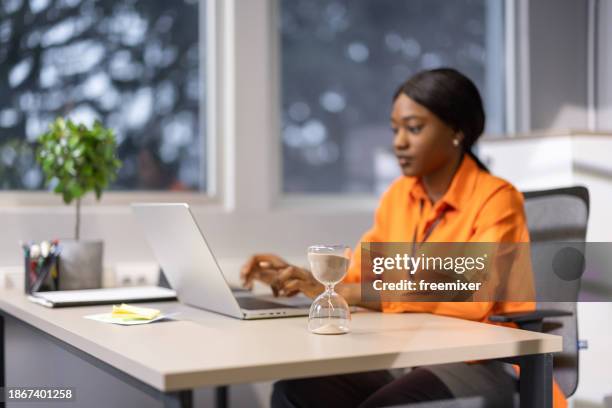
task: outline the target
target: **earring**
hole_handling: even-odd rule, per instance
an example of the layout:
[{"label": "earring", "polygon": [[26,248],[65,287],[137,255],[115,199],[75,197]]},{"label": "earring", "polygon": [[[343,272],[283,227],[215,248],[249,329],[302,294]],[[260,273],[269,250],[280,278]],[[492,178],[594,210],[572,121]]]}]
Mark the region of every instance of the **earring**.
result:
[{"label": "earring", "polygon": [[453,139],[453,145],[456,147],[458,147],[460,143],[459,139]]}]

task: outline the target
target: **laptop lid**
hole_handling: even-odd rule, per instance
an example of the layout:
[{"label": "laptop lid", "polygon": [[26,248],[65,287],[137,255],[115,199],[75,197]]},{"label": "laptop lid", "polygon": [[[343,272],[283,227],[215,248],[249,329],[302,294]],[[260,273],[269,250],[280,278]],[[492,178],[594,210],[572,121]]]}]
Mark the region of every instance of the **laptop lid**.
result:
[{"label": "laptop lid", "polygon": [[158,262],[162,268],[172,288],[176,291],[178,299],[183,303],[238,318],[243,318],[244,316],[206,240],[186,203],[136,203],[131,205],[141,228]]}]

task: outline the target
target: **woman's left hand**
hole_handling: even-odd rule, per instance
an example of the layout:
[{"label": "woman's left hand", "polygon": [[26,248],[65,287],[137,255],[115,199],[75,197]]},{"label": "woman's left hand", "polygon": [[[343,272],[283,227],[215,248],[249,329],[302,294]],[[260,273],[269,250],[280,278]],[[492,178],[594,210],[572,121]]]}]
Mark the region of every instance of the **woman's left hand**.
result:
[{"label": "woman's left hand", "polygon": [[275,280],[271,283],[274,293],[283,296],[293,296],[301,292],[313,299],[324,291],[324,286],[316,280],[310,271],[291,265],[281,271]]}]

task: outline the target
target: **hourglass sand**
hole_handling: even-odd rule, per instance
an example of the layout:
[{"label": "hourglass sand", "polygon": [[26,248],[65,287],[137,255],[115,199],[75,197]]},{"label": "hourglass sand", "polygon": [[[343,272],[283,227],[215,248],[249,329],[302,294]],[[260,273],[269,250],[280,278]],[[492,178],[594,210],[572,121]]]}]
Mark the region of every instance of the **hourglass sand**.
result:
[{"label": "hourglass sand", "polygon": [[311,332],[318,334],[343,334],[350,332],[350,310],[346,301],[338,294],[334,290],[335,285],[343,279],[347,272],[350,248],[340,245],[316,245],[308,248],[308,258],[313,276],[325,286],[325,291],[314,300],[310,309],[308,327]]}]

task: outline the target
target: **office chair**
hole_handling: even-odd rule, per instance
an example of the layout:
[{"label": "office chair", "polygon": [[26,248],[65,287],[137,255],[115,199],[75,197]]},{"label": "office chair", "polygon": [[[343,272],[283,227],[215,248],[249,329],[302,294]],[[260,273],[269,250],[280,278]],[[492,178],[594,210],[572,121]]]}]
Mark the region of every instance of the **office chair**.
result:
[{"label": "office chair", "polygon": [[[548,333],[563,336],[563,352],[555,353],[553,363],[554,377],[566,396],[571,396],[577,388],[579,375],[578,357],[580,349],[586,348],[586,344],[578,340],[577,305],[580,281],[584,266],[580,261],[575,264],[575,268],[582,268],[573,274],[579,278],[572,280],[564,280],[548,275],[555,272],[551,266],[550,249],[559,247],[545,244],[555,242],[572,242],[571,247],[585,246],[589,209],[589,193],[584,186],[573,187],[524,193],[528,227],[532,244],[531,258],[535,281],[537,302],[536,311],[529,313],[518,313],[490,316],[489,320],[495,322],[513,322],[523,329]],[[564,301],[547,301],[552,299],[563,299]]]},{"label": "office chair", "polygon": [[[572,243],[569,247],[578,248],[583,247],[586,240],[587,225],[589,212],[589,194],[587,188],[580,186],[528,192],[524,193],[527,222],[532,244],[531,251],[531,258],[537,296],[536,311],[527,313],[513,313],[493,315],[488,318],[492,322],[514,322],[522,329],[543,332],[563,336],[563,351],[554,354],[553,365],[554,377],[566,397],[572,396],[578,385],[579,372],[578,357],[580,349],[586,348],[586,342],[578,340],[577,309],[577,301],[584,264],[580,262],[568,263],[581,270],[570,271],[577,279],[565,280],[549,275],[555,272],[551,264],[551,250],[556,250],[560,247],[551,243],[565,242]],[[481,397],[472,397],[403,405],[402,408],[486,408],[486,403]],[[561,299],[565,301],[547,301],[552,299]],[[518,397],[514,404],[518,407]]]}]

